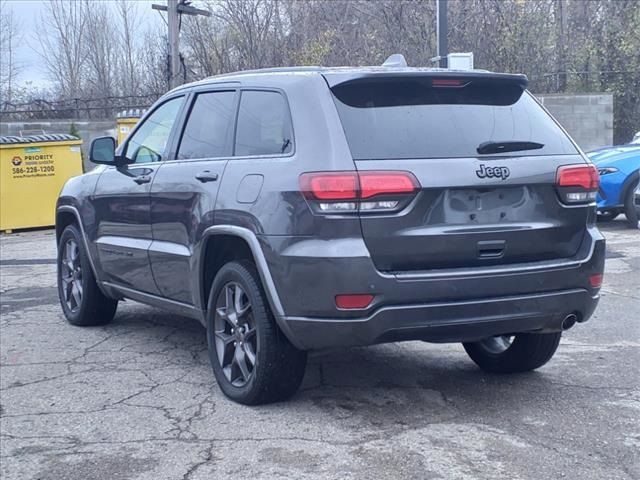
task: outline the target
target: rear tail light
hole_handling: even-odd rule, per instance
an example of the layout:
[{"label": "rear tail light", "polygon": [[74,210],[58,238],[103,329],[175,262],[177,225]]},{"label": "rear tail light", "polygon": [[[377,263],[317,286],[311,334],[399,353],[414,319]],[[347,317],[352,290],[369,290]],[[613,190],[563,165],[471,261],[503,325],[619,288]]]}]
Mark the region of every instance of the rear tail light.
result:
[{"label": "rear tail light", "polygon": [[346,200],[355,199],[359,188],[357,174],[349,172],[341,172],[339,173],[313,174],[303,174],[301,177],[301,186],[304,192],[310,192],[316,200]]},{"label": "rear tail light", "polygon": [[567,187],[578,186],[588,190],[597,190],[599,183],[599,177],[597,169],[594,165],[566,165],[558,168],[557,175],[557,185],[563,187]]},{"label": "rear tail light", "polygon": [[340,309],[366,309],[370,305],[374,298],[374,295],[368,294],[344,294],[340,295],[336,295],[335,300],[335,305]]},{"label": "rear tail light", "polygon": [[313,210],[319,213],[388,212],[401,209],[407,204],[419,189],[420,185],[415,176],[408,172],[388,171],[372,171],[354,172],[321,172],[305,173],[300,176],[300,189],[309,202]]},{"label": "rear tail light", "polygon": [[558,168],[556,178],[556,184],[561,198],[564,203],[572,204],[589,203],[595,201],[599,185],[599,175],[595,166],[588,164],[583,164],[579,165],[566,165]]},{"label": "rear tail light", "polygon": [[359,173],[360,189],[360,197],[364,199],[373,197],[377,195],[390,194],[410,194],[415,192],[418,186],[418,182],[413,175],[407,172],[365,172]]}]

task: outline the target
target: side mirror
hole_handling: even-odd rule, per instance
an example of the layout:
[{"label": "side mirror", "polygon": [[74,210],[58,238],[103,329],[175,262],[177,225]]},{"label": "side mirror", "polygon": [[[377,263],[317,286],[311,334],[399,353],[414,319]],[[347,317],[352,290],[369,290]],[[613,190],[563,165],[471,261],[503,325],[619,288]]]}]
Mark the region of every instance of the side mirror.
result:
[{"label": "side mirror", "polygon": [[97,164],[102,164],[114,166],[120,166],[127,163],[126,159],[115,154],[116,142],[113,137],[106,136],[95,138],[91,143],[89,157],[90,161]]},{"label": "side mirror", "polygon": [[106,136],[93,139],[91,143],[89,156],[91,162],[98,164],[114,165],[116,164],[115,153],[116,143],[113,137]]}]

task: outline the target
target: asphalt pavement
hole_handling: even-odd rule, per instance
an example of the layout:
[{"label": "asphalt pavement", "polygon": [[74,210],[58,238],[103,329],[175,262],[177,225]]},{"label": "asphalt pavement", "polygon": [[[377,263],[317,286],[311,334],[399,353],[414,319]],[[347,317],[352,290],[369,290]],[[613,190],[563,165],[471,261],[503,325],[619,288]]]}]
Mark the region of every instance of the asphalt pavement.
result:
[{"label": "asphalt pavement", "polygon": [[79,328],[67,324],[58,305],[55,284],[55,237],[52,230],[2,235],[0,277],[0,477],[5,480],[240,479],[560,479],[640,479],[640,231],[627,229],[620,220],[602,226],[608,241],[608,258],[601,302],[592,320],[567,332],[552,362],[535,372],[508,376],[484,374],[470,361],[460,345],[435,345],[413,342],[313,353],[301,391],[291,401],[262,407],[245,407],[228,401],[217,388],[208,362],[204,329],[196,322],[128,301],[120,304],[115,320],[105,327]]}]

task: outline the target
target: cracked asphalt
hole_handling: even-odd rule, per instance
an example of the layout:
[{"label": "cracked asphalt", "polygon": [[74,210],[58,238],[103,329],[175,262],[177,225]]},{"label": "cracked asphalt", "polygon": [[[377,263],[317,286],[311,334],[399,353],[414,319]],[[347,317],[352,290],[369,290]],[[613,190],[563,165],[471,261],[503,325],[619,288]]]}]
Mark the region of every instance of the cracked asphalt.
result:
[{"label": "cracked asphalt", "polygon": [[1,236],[0,405],[0,476],[4,479],[82,480],[159,479],[285,478],[396,479],[640,479],[640,232],[626,229],[620,220],[603,226],[609,251],[601,302],[592,320],[567,332],[554,359],[537,372],[510,376],[483,374],[467,357],[460,345],[433,345],[416,342],[318,352],[312,355],[301,391],[289,402],[260,407],[245,407],[230,402],[218,391],[208,362],[204,329],[196,322],[131,302],[121,303],[114,322],[105,327],[79,328],[67,324],[57,303],[55,284],[55,242],[52,230]]}]

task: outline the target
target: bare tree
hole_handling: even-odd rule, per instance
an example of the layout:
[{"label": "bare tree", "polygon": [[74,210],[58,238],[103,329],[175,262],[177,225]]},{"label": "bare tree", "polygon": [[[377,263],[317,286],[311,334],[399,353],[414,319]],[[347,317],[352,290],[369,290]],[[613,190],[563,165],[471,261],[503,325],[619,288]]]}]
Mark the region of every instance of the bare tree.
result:
[{"label": "bare tree", "polygon": [[145,34],[143,40],[143,47],[139,54],[139,79],[142,90],[140,94],[161,94],[165,92],[169,89],[167,36],[154,29],[148,29]]},{"label": "bare tree", "polygon": [[140,61],[138,57],[139,53],[139,39],[137,33],[140,27],[140,20],[138,4],[123,0],[118,0],[117,6],[120,20],[120,48],[122,55],[123,62],[120,66],[121,70],[121,87],[123,92],[134,95],[140,93]]},{"label": "bare tree", "polygon": [[229,53],[230,51],[231,37],[226,28],[226,24],[217,17],[198,17],[189,18],[183,23],[182,36],[191,62],[200,75],[204,77],[230,71],[236,68],[231,61]]},{"label": "bare tree", "polygon": [[116,24],[112,20],[112,13],[109,6],[102,3],[95,3],[91,4],[87,1],[84,13],[86,17],[85,22],[86,29],[85,42],[87,65],[88,70],[85,79],[85,94],[106,97],[114,95],[117,87],[117,78],[120,66],[118,61],[120,46],[118,42],[118,32]]},{"label": "bare tree", "polygon": [[273,24],[277,1],[273,0],[248,0],[244,1],[224,0],[219,3],[219,9],[214,10],[214,15],[225,23],[233,41],[230,45],[236,49],[231,52],[238,69],[256,68],[272,66],[272,48],[273,28]]},{"label": "bare tree", "polygon": [[20,26],[15,17],[11,8],[6,4],[0,13],[0,52],[3,52],[0,56],[0,96],[3,103],[11,103],[14,99],[16,81],[22,69],[16,60],[16,46],[21,43],[22,36],[20,33]]},{"label": "bare tree", "polygon": [[86,39],[87,33],[86,28],[87,16],[85,11],[86,3],[72,0],[49,0],[44,13],[39,20],[38,27],[42,34],[38,36],[40,46],[39,53],[46,67],[59,95],[63,98],[76,98],[81,94],[84,72],[87,58]]}]

